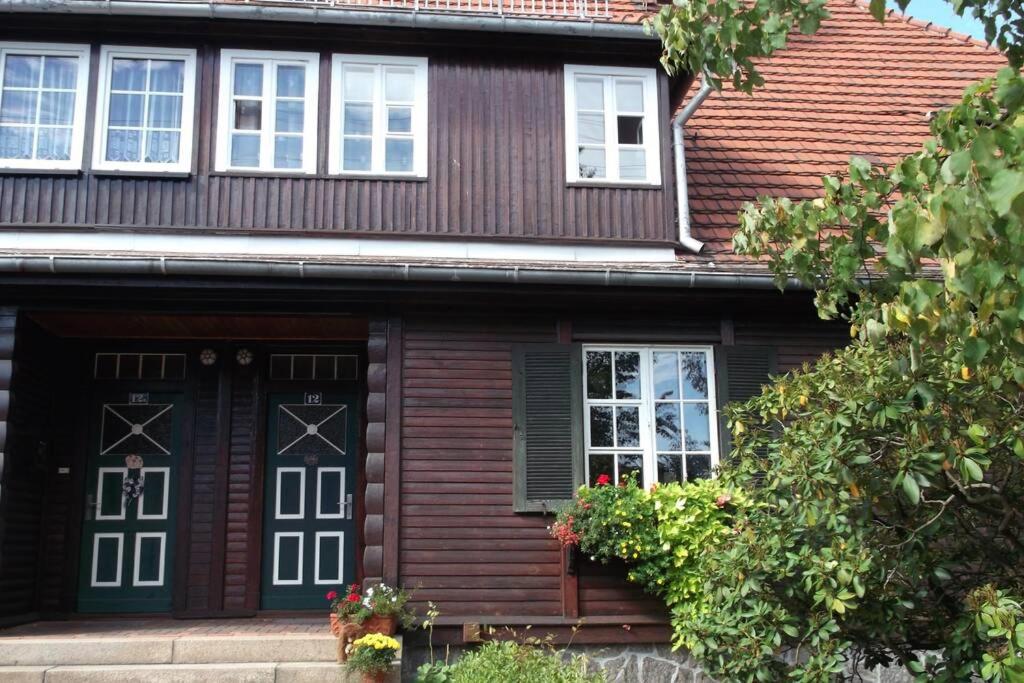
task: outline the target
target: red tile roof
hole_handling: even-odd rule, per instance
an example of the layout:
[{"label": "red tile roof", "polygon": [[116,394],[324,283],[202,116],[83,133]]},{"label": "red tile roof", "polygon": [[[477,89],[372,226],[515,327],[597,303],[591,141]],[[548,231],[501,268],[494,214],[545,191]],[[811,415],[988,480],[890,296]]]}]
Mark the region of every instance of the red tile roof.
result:
[{"label": "red tile roof", "polygon": [[820,175],[843,171],[850,155],[862,155],[875,162],[889,162],[918,149],[929,133],[928,113],[958,100],[965,86],[994,73],[1007,62],[999,53],[968,37],[894,12],[883,25],[870,16],[865,4],[849,0],[832,0],[828,6],[831,16],[814,36],[794,36],[788,48],[760,66],[767,84],[752,97],[729,89],[711,95],[686,125],[687,160],[693,236],[707,244],[701,256],[680,256],[686,259],[735,260],[730,243],[741,205],[762,195],[787,196],[795,200],[821,195]]}]

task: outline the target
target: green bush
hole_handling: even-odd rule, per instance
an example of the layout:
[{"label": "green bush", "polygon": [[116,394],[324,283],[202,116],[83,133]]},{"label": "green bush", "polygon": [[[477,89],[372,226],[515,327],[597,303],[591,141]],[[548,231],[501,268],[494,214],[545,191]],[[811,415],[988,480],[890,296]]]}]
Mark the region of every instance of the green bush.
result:
[{"label": "green bush", "polygon": [[558,651],[536,644],[522,644],[510,641],[492,641],[471,652],[465,653],[448,671],[450,683],[493,683],[499,681],[503,683],[604,683],[606,677],[600,672],[588,673],[585,657],[575,656],[565,660]]}]

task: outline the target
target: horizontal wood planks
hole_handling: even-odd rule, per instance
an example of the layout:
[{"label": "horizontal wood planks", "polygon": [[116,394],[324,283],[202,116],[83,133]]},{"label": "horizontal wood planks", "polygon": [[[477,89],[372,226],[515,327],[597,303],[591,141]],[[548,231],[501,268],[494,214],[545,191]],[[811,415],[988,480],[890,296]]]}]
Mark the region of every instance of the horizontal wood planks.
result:
[{"label": "horizontal wood planks", "polygon": [[511,343],[554,340],[555,322],[515,321],[458,322],[410,320],[406,323],[402,372],[401,520],[399,544],[400,578],[405,585],[417,587],[416,601],[436,601],[445,615],[560,616],[561,569],[558,544],[546,530],[551,518],[512,513],[512,392]]},{"label": "horizontal wood planks", "polygon": [[[192,175],[174,178],[92,173],[88,157],[82,175],[0,175],[0,225],[228,231],[379,236],[399,235],[467,238],[674,242],[669,135],[662,129],[662,187],[572,187],[566,185],[563,63],[590,60],[658,68],[653,50],[645,61],[642,49],[616,57],[603,45],[601,55],[571,52],[564,41],[524,40],[523,44],[496,53],[477,36],[459,37],[457,50],[422,34],[320,27],[191,22],[176,40],[173,19],[155,26],[148,20],[76,17],[73,34],[62,17],[48,17],[44,28],[30,16],[7,17],[22,40],[81,41],[84,34],[96,44],[121,41],[127,32],[133,45],[182,45],[198,49],[196,136]],[[332,177],[327,175],[328,123],[335,112],[322,112],[317,132],[318,176],[296,177],[215,173],[219,53],[222,48],[261,47],[269,44],[281,50],[319,51],[324,64],[337,52],[406,53],[428,57],[428,176],[426,180]],[[668,122],[668,82],[659,75],[662,120]],[[329,68],[322,68],[320,87],[323,106],[329,101]],[[95,92],[90,91],[88,110],[94,110]]]}]

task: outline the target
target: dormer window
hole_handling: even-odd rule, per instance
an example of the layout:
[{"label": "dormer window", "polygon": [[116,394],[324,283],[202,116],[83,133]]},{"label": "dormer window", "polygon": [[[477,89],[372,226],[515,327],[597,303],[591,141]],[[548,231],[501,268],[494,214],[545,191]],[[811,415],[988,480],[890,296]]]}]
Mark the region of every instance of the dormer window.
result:
[{"label": "dormer window", "polygon": [[567,180],[571,183],[661,185],[656,77],[654,69],[599,67],[565,65],[566,134],[566,164]]},{"label": "dormer window", "polygon": [[316,170],[318,81],[319,56],[315,53],[269,52],[240,50],[221,50],[216,170],[314,174]]},{"label": "dormer window", "polygon": [[30,43],[0,43],[0,169],[76,170],[80,168],[84,136],[86,92],[89,64],[89,48],[85,45],[50,45]]},{"label": "dormer window", "polygon": [[421,58],[356,55],[335,55],[332,64],[331,129],[329,172],[333,174],[427,177],[427,59]]}]

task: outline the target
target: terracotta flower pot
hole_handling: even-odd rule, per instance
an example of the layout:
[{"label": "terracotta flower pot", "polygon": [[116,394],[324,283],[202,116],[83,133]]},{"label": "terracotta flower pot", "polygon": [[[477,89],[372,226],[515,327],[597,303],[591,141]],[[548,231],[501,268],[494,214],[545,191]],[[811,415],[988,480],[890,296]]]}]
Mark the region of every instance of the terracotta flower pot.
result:
[{"label": "terracotta flower pot", "polygon": [[330,632],[336,637],[340,637],[340,624],[338,614],[333,612],[329,616]]},{"label": "terracotta flower pot", "polygon": [[363,628],[366,633],[376,633],[391,636],[397,631],[397,621],[395,617],[391,616],[381,616],[373,615],[363,623]]},{"label": "terracotta flower pot", "polygon": [[388,673],[386,670],[381,672],[373,673],[364,673],[362,679],[362,683],[385,683]]}]

